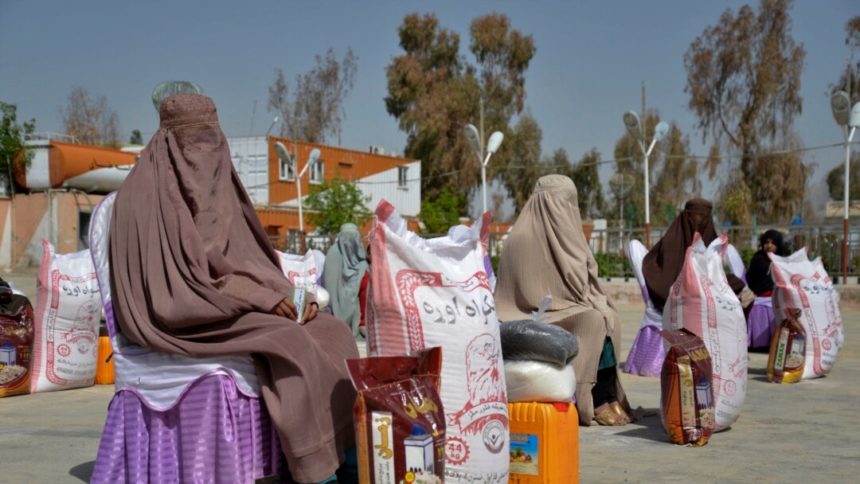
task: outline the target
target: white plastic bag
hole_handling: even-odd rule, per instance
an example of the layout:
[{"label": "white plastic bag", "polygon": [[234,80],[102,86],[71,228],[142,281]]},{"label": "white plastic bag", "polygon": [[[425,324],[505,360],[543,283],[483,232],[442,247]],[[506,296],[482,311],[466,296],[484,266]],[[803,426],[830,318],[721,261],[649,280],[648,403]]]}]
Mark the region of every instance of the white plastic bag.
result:
[{"label": "white plastic bag", "polygon": [[574,394],[576,385],[576,378],[572,363],[567,365],[561,369],[553,365],[537,361],[506,361],[504,365],[508,402],[570,402]]},{"label": "white plastic bag", "polygon": [[301,287],[314,294],[318,305],[319,309],[324,309],[330,301],[330,295],[320,283],[324,269],[325,256],[320,250],[311,249],[304,255],[298,255],[281,252],[276,250],[280,260],[282,271],[289,281],[295,287]]},{"label": "white plastic bag", "polygon": [[[447,421],[446,466],[445,483],[508,483],[509,422],[499,328],[493,296],[484,265],[484,253],[479,234],[454,240],[448,237],[425,240],[410,232],[391,204],[383,200],[378,205],[371,235],[372,272],[367,321],[369,355],[374,356],[400,355],[434,346],[443,347],[442,399]],[[482,225],[486,231],[488,213]]]},{"label": "white plastic bag", "polygon": [[737,420],[745,399],[748,373],[748,360],[746,322],[740,302],[727,282],[722,262],[722,254],[728,241],[725,236],[718,237],[706,248],[699,234],[695,234],[693,243],[687,250],[682,270],[672,287],[663,311],[663,328],[670,331],[684,328],[701,338],[710,354],[713,370],[712,386],[714,399],[716,431],[726,429]]},{"label": "white plastic bag", "polygon": [[63,255],[55,253],[53,247],[46,241],[42,241],[44,252],[37,280],[37,303],[35,317],[33,360],[33,371],[31,381],[31,393],[61,390],[93,385],[97,366],[98,339],[101,310],[101,302],[95,270],[89,250]]},{"label": "white plastic bag", "polygon": [[778,321],[790,314],[793,309],[801,310],[799,321],[807,333],[806,355],[803,379],[817,378],[826,375],[834,366],[838,352],[844,343],[844,335],[839,303],[839,296],[819,257],[810,262],[805,247],[785,258],[770,253],[772,264],[771,273],[775,284],[773,298],[774,314]]}]

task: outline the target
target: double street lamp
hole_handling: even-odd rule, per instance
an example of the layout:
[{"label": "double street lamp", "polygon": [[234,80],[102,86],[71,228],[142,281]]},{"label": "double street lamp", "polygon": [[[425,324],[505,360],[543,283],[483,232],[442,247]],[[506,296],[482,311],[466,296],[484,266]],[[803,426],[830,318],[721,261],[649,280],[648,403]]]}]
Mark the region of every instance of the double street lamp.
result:
[{"label": "double street lamp", "polygon": [[850,96],[844,91],[836,91],[831,98],[831,108],[836,123],[842,127],[844,136],[845,161],[844,178],[844,204],[843,233],[844,241],[842,255],[843,284],[847,283],[848,271],[849,243],[849,203],[850,197],[849,190],[851,143],[856,130],[860,125],[860,101],[852,106]]},{"label": "double street lamp", "polygon": [[[296,175],[295,181],[297,187],[299,227],[303,238],[304,236],[303,214],[302,207],[302,178],[307,170],[312,167],[319,161],[320,151],[317,147],[310,151],[309,157],[304,166]],[[296,170],[298,168],[296,159],[298,155],[297,150],[295,157],[288,152],[286,146],[281,142],[275,142],[274,146],[277,154],[278,158],[289,166],[295,166]]]},{"label": "double street lamp", "polygon": [[473,124],[467,124],[465,128],[465,134],[471,148],[477,156],[481,166],[482,187],[483,213],[487,212],[487,192],[486,169],[492,155],[498,150],[504,139],[503,133],[499,131],[492,132],[486,146],[486,155],[484,152],[483,133],[478,130]]},{"label": "double street lamp", "polygon": [[669,130],[669,125],[663,121],[659,122],[656,126],[650,144],[646,147],[645,130],[638,115],[632,111],[628,111],[623,116],[623,122],[628,132],[636,141],[642,152],[644,159],[645,218],[645,246],[650,249],[650,192],[649,169],[649,157],[653,150],[657,142],[662,140],[667,134]]}]

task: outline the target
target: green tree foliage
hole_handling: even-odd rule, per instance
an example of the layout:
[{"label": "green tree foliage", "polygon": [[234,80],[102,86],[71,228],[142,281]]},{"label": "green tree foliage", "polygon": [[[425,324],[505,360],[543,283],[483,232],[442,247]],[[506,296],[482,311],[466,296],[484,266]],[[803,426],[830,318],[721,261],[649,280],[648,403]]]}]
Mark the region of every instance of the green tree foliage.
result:
[{"label": "green tree foliage", "polygon": [[25,165],[29,164],[30,158],[30,154],[24,150],[24,140],[25,136],[32,133],[35,129],[35,120],[32,119],[19,124],[17,118],[17,105],[0,102],[0,114],[2,114],[2,120],[0,120],[0,173],[8,176],[11,170],[11,165],[17,162]]},{"label": "green tree foliage", "polygon": [[129,144],[136,145],[143,145],[144,143],[143,138],[141,133],[139,129],[134,129],[131,133],[129,140]]},{"label": "green tree foliage", "polygon": [[441,193],[433,199],[422,199],[420,216],[419,216],[425,227],[425,232],[431,234],[441,234],[446,233],[451,226],[459,224],[461,209],[465,204],[465,195],[455,192],[449,189],[443,189]]},{"label": "green tree foliage", "polygon": [[[684,58],[687,75],[686,91],[689,95],[689,108],[697,115],[704,140],[711,136],[716,144],[722,144],[729,148],[723,151],[740,153],[739,175],[724,185],[732,192],[739,190],[738,183],[748,185],[750,200],[747,210],[760,211],[774,195],[769,181],[756,175],[769,171],[758,166],[767,159],[760,153],[788,146],[792,141],[792,126],[795,116],[802,111],[801,76],[806,52],[802,45],[797,44],[791,34],[790,0],[761,0],[757,11],[745,4],[736,11],[726,10],[715,25],[707,27],[703,33],[692,42]],[[804,193],[805,179],[795,178],[781,184],[788,190],[775,196],[785,199]],[[797,175],[804,170],[792,170]]]},{"label": "green tree foliage", "polygon": [[578,203],[582,217],[590,219],[602,216],[605,203],[599,176],[599,170],[600,154],[594,147],[592,150],[584,154],[573,168],[571,176],[578,190]]},{"label": "green tree foliage", "polygon": [[309,71],[296,77],[295,93],[290,98],[289,88],[282,70],[276,69],[276,77],[269,89],[268,110],[280,114],[282,121],[280,134],[311,143],[324,143],[332,136],[339,136],[344,113],[343,106],[344,99],[352,89],[357,68],[357,57],[350,48],[342,59],[338,60],[332,48],[323,55],[315,55],[315,66]]},{"label": "green tree foliage", "polygon": [[[831,198],[840,201],[844,199],[844,177],[845,167],[843,162],[828,172],[826,180]],[[860,168],[860,154],[854,153],[851,160],[850,171],[850,176],[849,197],[854,200],[860,199],[860,175],[858,175]]]},{"label": "green tree foliage", "polygon": [[530,196],[538,179],[545,173],[546,167],[541,160],[541,152],[542,130],[533,116],[529,112],[520,116],[509,137],[508,150],[510,161],[506,169],[500,173],[500,177],[507,189],[513,201],[516,213],[520,211]]},{"label": "green tree foliage", "polygon": [[846,32],[845,45],[849,48],[851,61],[845,70],[840,75],[840,77],[836,84],[831,85],[831,93],[840,90],[850,93],[852,105],[860,101],[860,15],[851,18],[844,27]]},{"label": "green tree foliage", "polygon": [[341,225],[345,223],[351,223],[361,226],[370,218],[370,212],[365,204],[369,200],[355,184],[336,176],[336,177],[319,185],[313,185],[312,192],[304,202],[309,210],[308,217],[321,233],[330,237],[335,237],[339,232]]},{"label": "green tree foliage", "polygon": [[[422,194],[432,201],[446,189],[465,196],[480,181],[480,164],[469,147],[462,130],[467,123],[478,124],[482,98],[485,110],[485,129],[487,133],[498,130],[510,136],[509,125],[512,117],[523,110],[525,94],[524,74],[535,51],[533,39],[513,29],[505,15],[492,14],[474,19],[470,28],[471,39],[470,50],[476,61],[471,65],[459,54],[460,34],[441,27],[433,14],[420,15],[412,13],[406,16],[398,29],[399,43],[404,52],[387,65],[388,95],[385,99],[387,112],[398,120],[400,129],[407,134],[406,156],[422,160]],[[505,170],[509,161],[509,142],[494,157],[490,169],[490,177]],[[463,205],[459,212],[464,213],[466,197],[462,197]]]}]

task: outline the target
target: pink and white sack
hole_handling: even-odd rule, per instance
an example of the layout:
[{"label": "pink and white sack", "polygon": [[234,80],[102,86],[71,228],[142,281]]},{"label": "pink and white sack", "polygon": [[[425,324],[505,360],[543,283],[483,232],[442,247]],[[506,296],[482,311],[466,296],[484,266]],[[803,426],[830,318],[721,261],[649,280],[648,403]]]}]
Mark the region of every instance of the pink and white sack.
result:
[{"label": "pink and white sack", "polygon": [[98,340],[101,311],[101,300],[94,266],[89,250],[68,254],[56,254],[50,243],[43,241],[43,256],[37,279],[37,303],[35,313],[35,320],[31,386],[31,393],[62,390],[93,385],[97,366]]},{"label": "pink and white sack", "polygon": [[820,257],[810,262],[806,249],[803,248],[784,258],[773,254],[769,255],[772,262],[771,274],[775,285],[773,295],[773,309],[777,320],[783,319],[795,309],[801,310],[799,320],[807,335],[805,365],[802,378],[807,379],[817,378],[826,375],[834,366],[838,353],[844,342],[843,324],[839,307],[839,295],[823,266]]},{"label": "pink and white sack", "polygon": [[404,355],[417,350],[438,346],[443,348],[441,396],[447,423],[445,483],[507,483],[509,460],[509,421],[499,328],[493,296],[485,269],[481,233],[487,230],[489,213],[485,214],[481,223],[472,227],[470,236],[444,237],[426,240],[407,230],[405,222],[389,202],[382,200],[376,208],[374,224],[370,234],[371,258],[371,285],[367,314],[368,348],[370,356]]},{"label": "pink and white sack", "polygon": [[318,304],[320,309],[324,309],[328,304],[330,300],[330,296],[321,283],[324,266],[325,256],[320,250],[310,249],[304,255],[290,254],[275,250],[279,257],[282,271],[293,287],[300,287],[315,295],[315,299]]},{"label": "pink and white sack", "polygon": [[702,339],[711,356],[713,375],[712,387],[715,411],[715,431],[726,429],[737,420],[745,399],[748,374],[748,359],[746,323],[741,303],[729,285],[723,268],[722,257],[727,245],[726,235],[718,237],[707,248],[697,232],[692,245],[687,250],[682,270],[672,287],[663,311],[663,330],[686,329]]}]

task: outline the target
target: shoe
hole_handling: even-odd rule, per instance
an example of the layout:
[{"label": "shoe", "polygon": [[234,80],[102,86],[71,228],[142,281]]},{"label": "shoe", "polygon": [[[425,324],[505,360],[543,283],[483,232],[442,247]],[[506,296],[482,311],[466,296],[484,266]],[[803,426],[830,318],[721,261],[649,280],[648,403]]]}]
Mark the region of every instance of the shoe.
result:
[{"label": "shoe", "polygon": [[599,412],[595,413],[594,419],[598,424],[606,426],[617,426],[624,425],[627,423],[607,405],[604,409]]},{"label": "shoe", "polygon": [[618,416],[620,420],[624,421],[625,424],[635,421],[635,419],[626,412],[621,406],[619,402],[615,401],[609,404],[610,409]]}]

